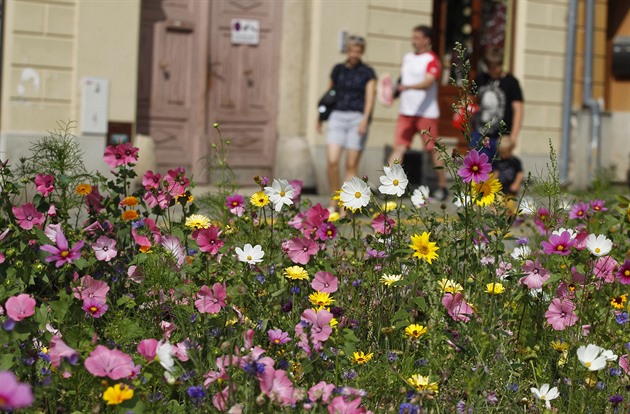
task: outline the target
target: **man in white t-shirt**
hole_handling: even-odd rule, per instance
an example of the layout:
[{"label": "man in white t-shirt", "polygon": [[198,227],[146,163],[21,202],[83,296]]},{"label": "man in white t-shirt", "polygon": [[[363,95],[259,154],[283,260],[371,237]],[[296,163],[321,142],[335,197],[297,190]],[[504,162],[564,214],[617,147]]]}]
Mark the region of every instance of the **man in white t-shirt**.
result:
[{"label": "man in white t-shirt", "polygon": [[[412,39],[413,52],[409,52],[404,56],[401,68],[401,80],[397,90],[400,94],[399,115],[396,126],[394,146],[389,159],[390,164],[395,160],[401,161],[405,152],[411,145],[415,134],[422,131],[429,131],[422,135],[424,149],[430,152],[433,167],[443,166],[443,162],[439,159],[439,155],[434,149],[434,144],[438,137],[438,122],[440,115],[437,97],[438,89],[438,81],[441,71],[439,59],[431,49],[432,29],[427,26],[421,25],[413,28]],[[438,188],[433,196],[442,202],[447,196],[447,183],[444,169],[437,169]]]}]

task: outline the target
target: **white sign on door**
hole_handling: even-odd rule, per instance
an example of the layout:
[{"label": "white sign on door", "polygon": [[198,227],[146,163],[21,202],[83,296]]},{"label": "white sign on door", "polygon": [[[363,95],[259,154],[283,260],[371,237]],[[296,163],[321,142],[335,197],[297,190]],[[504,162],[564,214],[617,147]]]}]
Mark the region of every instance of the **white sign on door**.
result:
[{"label": "white sign on door", "polygon": [[82,78],[82,116],[80,125],[82,133],[87,134],[106,134],[108,125],[109,93],[109,81],[105,79],[89,77]]},{"label": "white sign on door", "polygon": [[231,24],[231,38],[232,44],[239,44],[258,45],[260,38],[260,23],[258,20],[238,19],[232,19]]}]

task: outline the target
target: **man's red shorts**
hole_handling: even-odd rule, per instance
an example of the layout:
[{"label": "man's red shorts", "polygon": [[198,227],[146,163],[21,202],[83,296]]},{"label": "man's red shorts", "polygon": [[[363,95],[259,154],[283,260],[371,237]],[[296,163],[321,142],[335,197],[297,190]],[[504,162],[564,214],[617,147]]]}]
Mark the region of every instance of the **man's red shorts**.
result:
[{"label": "man's red shorts", "polygon": [[424,147],[427,151],[432,151],[434,148],[434,142],[438,137],[438,118],[428,118],[416,116],[399,115],[396,126],[395,137],[395,145],[405,145],[408,149],[411,145],[415,134],[421,131],[427,131],[428,133],[422,134],[422,136]]}]

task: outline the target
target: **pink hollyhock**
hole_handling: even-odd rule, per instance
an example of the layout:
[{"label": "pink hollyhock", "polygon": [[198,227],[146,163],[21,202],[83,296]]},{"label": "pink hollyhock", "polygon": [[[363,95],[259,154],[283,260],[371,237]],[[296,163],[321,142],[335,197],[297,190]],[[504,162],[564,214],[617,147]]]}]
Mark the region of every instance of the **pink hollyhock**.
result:
[{"label": "pink hollyhock", "polygon": [[342,396],[336,396],[328,406],[328,410],[329,414],[363,414],[367,413],[367,409],[364,407],[358,407],[361,403],[361,398],[353,399],[355,400],[348,401]]},{"label": "pink hollyhock", "polygon": [[595,276],[600,279],[604,281],[604,283],[611,283],[615,281],[615,270],[618,268],[619,264],[614,258],[609,256],[599,257],[595,262],[593,271]]},{"label": "pink hollyhock", "polygon": [[573,302],[568,299],[554,298],[551,303],[545,315],[547,322],[551,325],[554,330],[564,330],[568,326],[572,326],[577,322],[578,318],[574,311],[576,308]]},{"label": "pink hollyhock", "polygon": [[310,261],[310,256],[317,254],[319,248],[316,242],[310,239],[302,237],[298,237],[288,240],[286,247],[287,247],[287,253],[290,259],[293,263],[300,264],[306,264]]},{"label": "pink hollyhock", "polygon": [[130,377],[133,373],[134,365],[131,357],[123,352],[116,349],[111,350],[99,344],[90,354],[84,363],[85,367],[92,375],[100,377],[108,377],[113,380]]},{"label": "pink hollyhock", "polygon": [[185,170],[183,167],[179,167],[174,170],[169,170],[164,178],[164,183],[165,189],[171,196],[175,197],[185,193],[186,192],[186,188],[190,183],[189,179],[185,177]]},{"label": "pink hollyhock", "polygon": [[589,207],[590,207],[588,203],[582,203],[580,202],[575,205],[572,208],[569,214],[569,218],[572,219],[582,219],[587,217],[589,211]]},{"label": "pink hollyhock", "polygon": [[144,280],[144,275],[140,269],[135,265],[133,265],[128,268],[127,274],[130,280],[136,283],[142,283]]},{"label": "pink hollyhock", "polygon": [[519,282],[526,285],[530,289],[540,289],[544,283],[548,280],[550,276],[550,272],[544,268],[542,266],[537,258],[534,262],[530,260],[526,260],[525,264],[522,267],[523,272],[526,273],[526,276],[521,278]]},{"label": "pink hollyhock", "polygon": [[223,241],[219,239],[219,235],[220,227],[212,225],[207,228],[203,229],[199,229],[197,232],[196,240],[198,244],[201,251],[216,255],[221,247],[225,244]]},{"label": "pink hollyhock", "polygon": [[627,356],[629,355],[622,355],[619,359],[619,366],[623,369],[626,374],[630,374],[630,358]]},{"label": "pink hollyhock", "polygon": [[31,406],[34,400],[32,393],[31,386],[28,384],[19,382],[14,374],[10,371],[0,371],[0,384],[3,384],[0,388],[0,409],[5,410],[15,410]]},{"label": "pink hollyhock", "polygon": [[299,212],[292,218],[287,222],[289,226],[298,230],[302,230],[305,225],[306,215],[307,214],[303,212]]},{"label": "pink hollyhock", "polygon": [[35,311],[36,302],[31,295],[23,293],[16,296],[13,296],[6,300],[5,306],[6,312],[9,318],[17,322],[21,321],[33,315]]},{"label": "pink hollyhock", "polygon": [[195,306],[200,313],[206,313],[215,314],[219,312],[222,308],[226,306],[226,286],[219,283],[215,283],[211,290],[207,285],[203,285],[199,290],[197,296],[198,298],[195,302]]},{"label": "pink hollyhock", "polygon": [[93,251],[94,250],[97,260],[107,262],[114,258],[117,254],[116,245],[116,240],[112,239],[105,236],[100,236],[97,240],[92,246]]},{"label": "pink hollyhock", "polygon": [[225,206],[229,209],[229,211],[233,214],[237,215],[239,218],[243,215],[246,209],[244,197],[239,194],[235,194],[227,197],[226,198]]},{"label": "pink hollyhock", "polygon": [[569,255],[571,252],[570,248],[576,244],[576,240],[574,239],[569,231],[565,231],[560,234],[553,234],[549,237],[549,241],[542,241],[543,251],[547,254],[556,254],[564,256]]},{"label": "pink hollyhock", "polygon": [[294,195],[292,199],[293,202],[296,203],[299,201],[299,197],[300,197],[303,186],[303,181],[301,180],[294,179],[289,181],[289,183],[293,189],[294,191]]},{"label": "pink hollyhock", "polygon": [[144,357],[147,362],[150,362],[154,360],[157,354],[158,341],[155,339],[145,339],[139,342],[137,347],[137,351]]},{"label": "pink hollyhock", "polygon": [[472,315],[473,311],[472,307],[464,300],[462,293],[458,293],[454,294],[450,293],[446,293],[442,299],[442,303],[453,320],[458,321],[469,322],[471,318],[467,315]]},{"label": "pink hollyhock", "polygon": [[172,347],[172,352],[175,357],[179,360],[183,362],[185,362],[189,360],[188,352],[188,347],[186,343],[187,342],[180,342],[173,346]]},{"label": "pink hollyhock", "polygon": [[63,231],[60,223],[56,224],[47,224],[44,230],[45,235],[52,241],[50,242],[54,242],[56,241],[56,237],[58,233],[62,233]]},{"label": "pink hollyhock", "polygon": [[142,184],[144,188],[148,190],[153,188],[157,189],[160,187],[161,181],[161,175],[158,173],[153,173],[155,172],[148,170],[144,175],[142,179]]},{"label": "pink hollyhock", "polygon": [[150,248],[152,244],[151,238],[153,241],[153,243],[161,243],[162,237],[159,229],[156,225],[154,220],[147,218],[143,219],[133,223],[132,228],[132,236],[135,242],[143,248]]},{"label": "pink hollyhock", "polygon": [[104,160],[111,168],[115,168],[119,166],[135,163],[138,161],[138,153],[139,149],[133,146],[129,143],[123,143],[115,146],[111,145],[107,146],[104,155]]},{"label": "pink hollyhock", "polygon": [[57,268],[61,267],[64,263],[70,263],[80,258],[80,250],[83,246],[85,242],[82,240],[78,242],[70,249],[66,238],[62,231],[56,234],[56,246],[50,245],[44,245],[40,247],[40,249],[51,254],[50,256],[46,257],[45,262],[54,262]]},{"label": "pink hollyhock", "polygon": [[217,410],[221,412],[225,412],[227,408],[227,404],[229,401],[230,392],[229,391],[229,384],[222,391],[218,392],[213,396],[212,401],[213,405]]},{"label": "pink hollyhock", "polygon": [[45,220],[44,215],[36,210],[35,206],[31,203],[27,203],[19,207],[12,206],[12,211],[14,215],[17,220],[20,227],[25,230],[31,230],[34,226],[42,224]]},{"label": "pink hollyhock", "polygon": [[312,309],[306,309],[301,316],[302,320],[310,325],[310,333],[311,339],[315,342],[323,342],[327,340],[332,332],[332,328],[330,322],[334,315],[325,309],[320,309],[316,311]]},{"label": "pink hollyhock", "polygon": [[[73,287],[74,297],[81,300],[93,299],[102,303],[106,303],[107,292],[111,289],[105,282],[94,279],[91,275],[86,275],[81,278],[79,286]],[[75,282],[78,275],[75,272]]]},{"label": "pink hollyhock", "polygon": [[87,207],[89,214],[98,214],[103,208],[102,202],[104,198],[99,191],[98,186],[92,186],[92,190],[85,198],[85,203]]},{"label": "pink hollyhock", "polygon": [[174,323],[165,321],[161,321],[160,324],[160,328],[162,329],[164,337],[168,339],[171,335],[177,328],[177,327]]},{"label": "pink hollyhock", "polygon": [[326,221],[327,221],[330,215],[329,210],[325,208],[319,203],[309,209],[306,213],[306,221],[313,227],[318,227]]},{"label": "pink hollyhock", "polygon": [[333,391],[336,388],[334,384],[329,384],[324,381],[320,381],[319,383],[311,387],[308,392],[309,399],[313,402],[317,402],[321,399],[323,404],[328,404]]},{"label": "pink hollyhock", "polygon": [[331,223],[326,222],[321,224],[317,229],[316,234],[319,240],[323,241],[330,240],[334,240],[337,235],[337,229],[335,225]]},{"label": "pink hollyhock", "polygon": [[295,404],[296,398],[294,395],[295,391],[292,383],[284,370],[276,370],[272,367],[266,367],[263,373],[259,375],[259,383],[261,392],[268,396],[271,402],[275,402],[284,405],[288,405]]},{"label": "pink hollyhock", "polygon": [[458,170],[458,174],[464,182],[473,182],[478,183],[487,181],[492,170],[492,166],[488,161],[488,156],[483,153],[479,154],[476,150],[471,150],[463,160],[463,166]]},{"label": "pink hollyhock", "polygon": [[269,342],[272,344],[277,345],[281,345],[287,343],[291,341],[291,337],[289,337],[288,333],[283,331],[280,329],[276,329],[272,330],[269,330],[268,333]]},{"label": "pink hollyhock", "polygon": [[324,271],[318,271],[315,275],[314,279],[311,283],[311,286],[314,290],[331,294],[337,291],[338,287],[338,278],[328,272]]},{"label": "pink hollyhock", "polygon": [[374,219],[371,224],[371,226],[377,233],[384,234],[390,234],[393,226],[395,225],[395,221],[389,217],[387,218],[380,212]]},{"label": "pink hollyhock", "polygon": [[45,197],[51,194],[54,190],[54,176],[45,174],[37,174],[34,181],[36,186],[36,190]]},{"label": "pink hollyhock", "polygon": [[62,339],[60,335],[54,335],[51,340],[49,352],[51,363],[55,368],[59,368],[61,364],[64,359],[71,363],[73,366],[77,363],[79,356],[78,352],[67,345]]},{"label": "pink hollyhock", "polygon": [[150,189],[152,190],[146,192],[143,197],[143,201],[146,203],[148,207],[152,209],[157,206],[161,209],[167,209],[169,206],[169,204],[173,198],[172,196],[164,191],[155,189]]},{"label": "pink hollyhock", "polygon": [[82,309],[88,314],[95,318],[100,318],[108,309],[108,305],[95,299],[89,298],[83,301]]},{"label": "pink hollyhock", "polygon": [[619,268],[616,274],[617,278],[618,278],[620,283],[623,284],[630,284],[630,260],[625,260],[625,262]]}]

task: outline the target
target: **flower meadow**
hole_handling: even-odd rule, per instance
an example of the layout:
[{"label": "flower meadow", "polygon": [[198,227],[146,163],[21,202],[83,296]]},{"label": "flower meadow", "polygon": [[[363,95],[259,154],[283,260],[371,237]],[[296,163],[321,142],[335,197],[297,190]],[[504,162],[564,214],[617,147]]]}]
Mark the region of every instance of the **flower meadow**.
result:
[{"label": "flower meadow", "polygon": [[134,166],[141,154],[130,143],[107,147],[103,158],[112,170],[111,178],[89,173],[80,162],[74,142],[65,134],[54,134],[35,145],[33,158],[0,165],[0,347],[0,409],[27,412],[64,412],[177,413],[200,412],[255,413],[304,412],[339,414],[366,413],[455,413],[629,412],[630,339],[628,301],[630,280],[628,199],[599,198],[563,201],[556,181],[553,151],[549,177],[543,177],[538,196],[520,200],[505,200],[485,154],[450,155],[438,144],[451,178],[456,211],[432,200],[425,186],[412,191],[401,164],[385,166],[378,184],[354,176],[337,193],[342,215],[302,198],[300,182],[281,178],[255,177],[258,191],[221,191],[212,195],[216,208],[207,208],[192,197],[193,180],[182,167],[165,173],[145,171],[136,187]]}]

